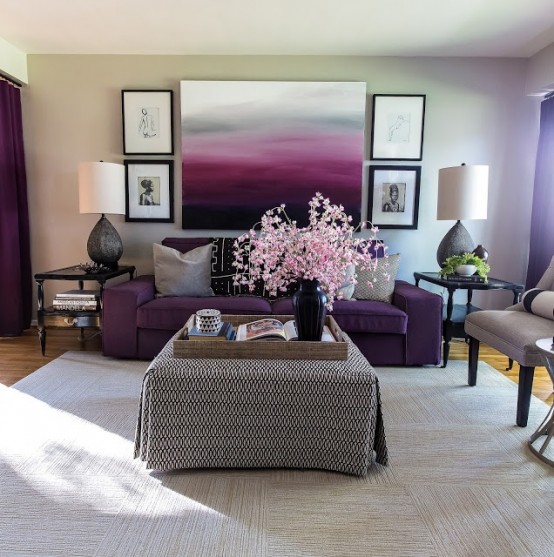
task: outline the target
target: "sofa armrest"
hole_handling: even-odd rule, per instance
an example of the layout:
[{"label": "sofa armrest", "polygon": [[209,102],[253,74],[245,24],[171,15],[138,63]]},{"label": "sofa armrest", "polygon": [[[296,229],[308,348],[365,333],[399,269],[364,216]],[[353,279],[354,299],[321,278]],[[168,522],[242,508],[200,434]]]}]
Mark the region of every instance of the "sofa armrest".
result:
[{"label": "sofa armrest", "polygon": [[[406,365],[440,364],[441,360],[441,353],[443,300],[441,296],[423,289],[404,281],[398,280],[395,284],[392,301],[393,305],[404,311],[408,316],[408,322],[406,338]],[[429,354],[434,354],[432,361],[429,361]]]},{"label": "sofa armrest", "polygon": [[155,298],[155,291],[154,275],[142,275],[132,280],[121,283],[115,286],[106,288],[103,294],[102,338],[103,352],[105,356],[133,358],[137,356],[137,308]]}]

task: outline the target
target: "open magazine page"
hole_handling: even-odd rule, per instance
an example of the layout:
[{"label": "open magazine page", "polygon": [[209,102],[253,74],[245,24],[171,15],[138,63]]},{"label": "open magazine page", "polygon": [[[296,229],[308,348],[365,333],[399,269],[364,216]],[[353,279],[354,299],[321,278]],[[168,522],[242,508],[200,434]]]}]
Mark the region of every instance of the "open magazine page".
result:
[{"label": "open magazine page", "polygon": [[[293,341],[298,340],[298,334],[295,322],[294,320],[289,320],[284,325],[284,329],[286,340]],[[326,324],[325,326],[322,335],[321,341],[326,342],[334,342],[336,341],[329,328]]]},{"label": "open magazine page", "polygon": [[294,320],[290,320],[285,323],[284,324],[284,331],[286,339],[287,340],[297,340],[298,338],[298,334],[295,322]]},{"label": "open magazine page", "polygon": [[[238,328],[236,338],[237,341],[249,340],[281,340],[294,341],[298,339],[298,334],[294,319],[290,320],[283,324],[278,320],[271,318],[265,318],[256,321],[240,325]],[[325,326],[321,340],[325,342],[336,342],[336,340],[327,326]]]},{"label": "open magazine page", "polygon": [[266,340],[277,339],[286,340],[283,324],[278,320],[271,318],[266,318],[240,325],[237,332],[237,340],[245,340],[268,339]]}]

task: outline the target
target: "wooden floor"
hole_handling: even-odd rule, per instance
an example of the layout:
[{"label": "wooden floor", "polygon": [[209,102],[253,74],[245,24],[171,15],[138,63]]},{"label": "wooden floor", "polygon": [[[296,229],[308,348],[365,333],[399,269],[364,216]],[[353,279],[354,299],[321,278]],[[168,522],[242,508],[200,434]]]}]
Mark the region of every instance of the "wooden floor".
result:
[{"label": "wooden floor", "polygon": [[[69,350],[79,350],[83,347],[75,330],[51,329],[47,331],[46,355],[42,356],[36,329],[30,329],[21,336],[17,337],[0,337],[0,384],[7,386],[11,385]],[[515,363],[511,371],[506,371],[507,363],[506,357],[486,345],[481,344],[479,359],[487,363],[517,383],[519,370],[519,366]],[[554,399],[552,382],[544,367],[537,367],[533,384],[533,394],[551,405]],[[467,360],[467,345],[462,341],[453,341],[451,344],[450,359],[460,359]],[[84,345],[85,350],[101,350],[101,336],[97,336]]]}]

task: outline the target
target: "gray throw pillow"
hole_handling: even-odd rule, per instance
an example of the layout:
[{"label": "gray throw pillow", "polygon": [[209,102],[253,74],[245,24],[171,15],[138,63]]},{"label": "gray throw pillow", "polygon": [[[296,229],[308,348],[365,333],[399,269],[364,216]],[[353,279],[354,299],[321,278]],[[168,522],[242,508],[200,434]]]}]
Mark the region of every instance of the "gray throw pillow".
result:
[{"label": "gray throw pillow", "polygon": [[345,300],[350,300],[353,296],[355,288],[355,284],[351,280],[354,275],[355,271],[355,265],[354,264],[347,266],[345,273],[344,281],[337,293],[337,298]]},{"label": "gray throw pillow", "polygon": [[153,245],[155,284],[158,296],[193,296],[202,297],[214,295],[211,285],[211,265],[212,245],[211,243],[183,253],[175,249],[158,244]]},{"label": "gray throw pillow", "polygon": [[[379,301],[391,303],[400,261],[400,254],[392,254],[385,258],[379,258],[377,267],[375,271],[359,270],[357,274],[357,282],[354,292],[354,298],[361,299]],[[371,280],[373,286],[367,286]],[[388,280],[385,275],[391,276]]]}]

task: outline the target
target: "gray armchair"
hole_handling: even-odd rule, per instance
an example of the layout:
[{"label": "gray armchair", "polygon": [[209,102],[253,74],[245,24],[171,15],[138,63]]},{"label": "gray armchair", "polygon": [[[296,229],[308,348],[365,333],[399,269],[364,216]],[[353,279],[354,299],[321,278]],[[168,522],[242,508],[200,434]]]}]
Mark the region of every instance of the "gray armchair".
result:
[{"label": "gray armchair", "polygon": [[[464,327],[469,340],[468,382],[469,386],[475,386],[477,381],[477,370],[479,350],[479,343],[483,342],[507,356],[512,361],[516,361],[520,365],[516,419],[517,425],[523,427],[527,425],[535,366],[545,365],[543,358],[535,343],[539,338],[554,337],[554,320],[526,311],[521,302],[502,310],[487,310],[475,312],[467,316]],[[554,291],[554,256],[548,268],[541,278],[536,287],[543,290]]]}]

